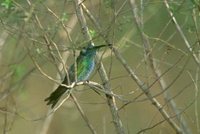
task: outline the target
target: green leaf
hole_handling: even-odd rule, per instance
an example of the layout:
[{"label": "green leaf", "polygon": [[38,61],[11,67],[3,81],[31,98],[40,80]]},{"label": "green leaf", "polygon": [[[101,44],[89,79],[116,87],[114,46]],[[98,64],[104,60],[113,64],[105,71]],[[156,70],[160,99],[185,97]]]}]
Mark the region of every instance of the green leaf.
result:
[{"label": "green leaf", "polygon": [[89,32],[92,38],[95,37],[96,33],[96,31],[94,30],[89,29]]},{"label": "green leaf", "polygon": [[67,13],[63,13],[61,19],[62,22],[64,22],[68,20],[68,16]]},{"label": "green leaf", "polygon": [[105,6],[107,7],[105,8],[114,8],[114,1],[112,0],[105,0],[103,1]]},{"label": "green leaf", "polygon": [[14,80],[16,80],[16,81],[22,78],[26,71],[26,67],[23,65],[14,65],[15,66],[12,66],[13,71],[14,69]]},{"label": "green leaf", "polygon": [[1,6],[7,9],[11,8],[12,6],[12,0],[4,0],[1,4]]}]

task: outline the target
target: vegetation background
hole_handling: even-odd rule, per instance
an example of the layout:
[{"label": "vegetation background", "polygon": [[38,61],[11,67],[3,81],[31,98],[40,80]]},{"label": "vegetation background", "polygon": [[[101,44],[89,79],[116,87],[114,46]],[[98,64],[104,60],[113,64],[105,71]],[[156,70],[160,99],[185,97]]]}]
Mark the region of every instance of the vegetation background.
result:
[{"label": "vegetation background", "polygon": [[[81,133],[88,134],[145,134],[200,134],[199,114],[200,110],[199,104],[200,70],[200,0],[61,0],[57,1],[47,0],[0,0],[0,37],[0,133],[7,134],[77,134]],[[112,46],[103,48],[98,53],[99,57],[97,61],[97,66],[91,78],[92,84],[82,83],[82,86],[76,86],[71,95],[62,105],[53,111],[44,101],[58,85],[65,75],[65,70],[62,66],[68,67],[73,63],[82,47],[87,45],[91,40],[95,45],[112,44]],[[93,91],[96,90],[99,94]]]}]

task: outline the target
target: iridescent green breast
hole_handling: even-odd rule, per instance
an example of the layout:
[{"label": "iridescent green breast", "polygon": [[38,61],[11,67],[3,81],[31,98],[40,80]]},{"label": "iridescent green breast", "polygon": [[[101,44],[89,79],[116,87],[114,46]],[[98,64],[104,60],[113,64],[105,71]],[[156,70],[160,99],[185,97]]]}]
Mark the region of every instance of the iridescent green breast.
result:
[{"label": "iridescent green breast", "polygon": [[69,72],[69,77],[71,82],[74,82],[75,80],[75,73],[77,77],[77,81],[79,81],[88,80],[89,78],[89,77],[94,69],[95,65],[95,63],[94,59],[95,55],[91,54],[93,55],[88,55],[82,56],[77,58],[76,64],[77,68],[75,72],[75,66],[74,64],[70,67]]}]

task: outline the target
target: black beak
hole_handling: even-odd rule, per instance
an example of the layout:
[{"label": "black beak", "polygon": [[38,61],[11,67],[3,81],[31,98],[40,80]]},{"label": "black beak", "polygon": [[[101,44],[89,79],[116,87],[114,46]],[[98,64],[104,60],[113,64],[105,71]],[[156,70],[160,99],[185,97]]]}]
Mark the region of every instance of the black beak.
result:
[{"label": "black beak", "polygon": [[110,47],[112,45],[110,44],[106,45],[102,45],[90,47],[93,49],[98,49],[104,47]]},{"label": "black beak", "polygon": [[94,49],[98,49],[102,47],[106,47],[108,45],[98,45],[100,46],[95,46],[93,47]]}]

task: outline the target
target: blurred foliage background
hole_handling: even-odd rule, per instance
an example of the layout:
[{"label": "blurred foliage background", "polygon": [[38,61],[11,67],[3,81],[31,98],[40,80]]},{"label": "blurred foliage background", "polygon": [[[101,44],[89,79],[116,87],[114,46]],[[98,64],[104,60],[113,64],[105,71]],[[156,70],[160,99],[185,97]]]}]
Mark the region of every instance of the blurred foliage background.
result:
[{"label": "blurred foliage background", "polygon": [[[79,52],[80,47],[87,46],[89,41],[85,38],[82,25],[78,20],[78,15],[77,8],[82,8],[89,32],[95,45],[107,44],[109,41],[125,60],[126,64],[133,70],[135,74],[147,87],[148,92],[156,99],[161,106],[160,109],[150,100],[153,99],[144,93],[116,55],[109,47],[101,49],[99,55],[108,75],[110,87],[116,96],[116,104],[120,120],[122,121],[123,133],[131,134],[142,133],[155,134],[159,133],[166,134],[170,134],[177,133],[177,130],[167,121],[171,120],[178,126],[183,134],[200,134],[199,114],[200,108],[198,103],[200,100],[199,95],[200,43],[200,0],[82,0],[61,0],[57,1],[45,0],[1,0],[0,3],[0,114],[0,133],[7,134],[74,134],[85,133],[110,134],[121,133],[115,129],[115,123],[104,93],[96,94],[92,89],[87,86],[81,86],[72,91],[89,122],[84,120],[74,101],[70,98],[54,113],[49,114],[50,106],[49,108],[43,100],[59,85],[47,77],[60,81],[64,78],[63,63],[67,67],[73,63]],[[92,76],[91,80],[103,85],[97,70],[99,69],[99,62]],[[169,117],[165,118],[160,112],[164,109]],[[90,123],[93,127],[94,131],[90,130],[86,123]],[[97,23],[94,23],[90,15],[92,15]],[[79,2],[78,7],[75,3]]]}]

